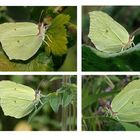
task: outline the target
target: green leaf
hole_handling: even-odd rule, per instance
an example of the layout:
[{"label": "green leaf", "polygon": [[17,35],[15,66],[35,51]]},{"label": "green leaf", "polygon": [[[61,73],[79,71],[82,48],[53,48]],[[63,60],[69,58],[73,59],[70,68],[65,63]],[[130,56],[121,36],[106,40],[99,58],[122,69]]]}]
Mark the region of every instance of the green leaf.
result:
[{"label": "green leaf", "polygon": [[54,112],[58,112],[59,107],[61,104],[61,94],[57,93],[58,92],[54,92],[52,93],[51,93],[48,95],[49,99],[50,106],[51,106]]},{"label": "green leaf", "polygon": [[37,109],[38,110],[36,110],[29,116],[28,120],[29,124],[36,115],[44,106],[44,105],[48,103],[48,96],[46,97],[42,100],[40,100],[44,103],[40,105]]},{"label": "green leaf", "polygon": [[15,70],[14,66],[4,54],[1,50],[0,53],[0,71],[14,71]]},{"label": "green leaf", "polygon": [[124,50],[118,53],[108,53],[102,52],[98,50],[97,49],[87,45],[83,45],[86,47],[90,48],[90,50],[98,56],[104,58],[119,57],[117,56],[127,55],[133,52],[140,51],[140,43],[137,44],[137,45],[133,47],[126,50]]},{"label": "green leaf", "polygon": [[51,57],[49,57],[44,53],[40,53],[37,57],[28,63],[28,67],[29,65],[28,70],[29,71],[52,71],[53,69],[53,62]]},{"label": "green leaf", "polygon": [[25,62],[21,61],[10,61],[2,51],[0,51],[0,71],[52,71],[53,69],[53,63],[52,58],[47,56],[45,53],[41,53],[37,55],[34,59],[30,59],[30,60]]},{"label": "green leaf", "polygon": [[75,98],[77,91],[76,85],[74,84],[66,84],[68,85],[64,86],[58,90],[56,91],[60,94],[61,92],[62,96],[62,106],[65,107],[71,103]]},{"label": "green leaf", "polygon": [[134,47],[129,49],[134,49],[138,50],[133,52],[126,54],[128,53],[125,53],[122,55],[115,57],[101,57],[93,52],[91,49],[91,47],[87,47],[87,45],[83,45],[82,48],[82,70],[85,71],[139,71],[140,63],[140,61],[135,61],[140,59],[140,51],[138,51],[139,49],[139,44]]},{"label": "green leaf", "polygon": [[76,51],[76,47],[75,46],[70,48],[69,49],[67,55],[63,64],[60,68],[59,71],[76,71],[77,67],[77,61],[76,57],[77,59]]},{"label": "green leaf", "polygon": [[48,81],[52,82],[57,80],[61,80],[62,78],[62,76],[54,76]]},{"label": "green leaf", "polygon": [[129,123],[119,122],[122,124],[126,131],[140,131],[140,128],[134,124]]},{"label": "green leaf", "polygon": [[68,41],[67,40],[67,36],[66,29],[64,25],[67,24],[70,18],[70,16],[68,15],[61,14],[57,16],[52,20],[51,26],[50,24],[49,28],[46,33],[46,36],[45,41],[49,44],[45,46],[47,47],[45,48],[47,53],[52,53],[52,54],[60,56],[66,53],[67,53],[67,45]]},{"label": "green leaf", "polygon": [[66,90],[63,94],[62,102],[62,106],[66,107],[66,106],[70,104],[73,98],[73,95],[70,90]]}]

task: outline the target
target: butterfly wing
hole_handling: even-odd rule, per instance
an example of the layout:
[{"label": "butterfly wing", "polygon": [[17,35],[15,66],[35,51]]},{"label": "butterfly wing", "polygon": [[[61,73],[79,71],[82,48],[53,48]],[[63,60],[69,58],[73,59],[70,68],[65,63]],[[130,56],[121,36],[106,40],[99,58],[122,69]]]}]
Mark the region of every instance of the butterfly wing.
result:
[{"label": "butterfly wing", "polygon": [[126,46],[126,45],[129,41],[129,35],[125,28],[118,23],[110,17],[110,16],[103,12],[99,11],[94,11],[89,13],[90,19],[90,24],[89,35],[88,35],[91,40],[94,44],[97,49],[101,51],[109,53],[118,52],[122,50],[122,48]]},{"label": "butterfly wing", "polygon": [[0,104],[5,115],[11,116],[16,118],[20,118],[25,116],[31,112],[32,111],[34,107],[35,95],[35,91],[31,88],[27,86],[10,81],[1,81],[0,84]]},{"label": "butterfly wing", "polygon": [[140,104],[139,106],[140,102],[140,80],[135,80],[130,83],[116,96],[115,97],[112,102],[111,104],[112,110],[112,111],[116,113],[117,116],[120,121],[129,122],[135,122],[140,120]]},{"label": "butterfly wing", "polygon": [[2,47],[5,52],[11,61],[11,59],[23,60],[26,60],[33,56],[37,51],[40,47],[43,41],[43,36],[40,36],[39,33],[39,29],[37,25],[33,23],[25,22],[20,22],[18,23],[5,23],[0,25],[0,41],[2,45]]}]

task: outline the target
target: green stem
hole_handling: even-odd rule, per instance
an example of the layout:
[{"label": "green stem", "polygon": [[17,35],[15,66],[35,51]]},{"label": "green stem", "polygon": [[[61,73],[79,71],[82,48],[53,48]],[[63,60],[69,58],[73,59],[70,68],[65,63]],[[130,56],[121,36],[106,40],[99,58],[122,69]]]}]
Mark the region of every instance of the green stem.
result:
[{"label": "green stem", "polygon": [[[67,130],[67,114],[68,112],[66,107],[62,106],[62,131],[63,131]],[[68,77],[69,76],[65,75],[63,77],[63,83],[62,83],[64,87],[67,85],[67,81]],[[66,94],[66,93],[65,92],[65,94]]]},{"label": "green stem", "polygon": [[68,107],[69,114],[68,115],[70,119],[69,122],[69,128],[68,126],[69,130],[68,128],[69,131],[72,130],[72,122],[71,117],[72,119],[72,113],[71,104],[69,104]]},{"label": "green stem", "polygon": [[74,101],[72,105],[73,109],[73,118],[74,116],[73,127],[72,129],[73,131],[76,123],[76,117],[77,119],[76,114],[77,114],[76,111],[76,103]]}]

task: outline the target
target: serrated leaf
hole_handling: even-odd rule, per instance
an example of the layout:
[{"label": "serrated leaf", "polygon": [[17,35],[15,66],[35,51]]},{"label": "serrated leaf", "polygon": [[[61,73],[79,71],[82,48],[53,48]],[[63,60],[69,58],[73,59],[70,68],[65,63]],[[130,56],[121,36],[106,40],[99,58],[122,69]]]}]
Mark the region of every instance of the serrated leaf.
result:
[{"label": "serrated leaf", "polygon": [[68,41],[67,40],[67,36],[66,29],[64,25],[67,24],[70,18],[70,16],[68,15],[61,14],[57,16],[53,19],[53,20],[49,28],[46,33],[46,36],[45,41],[46,41],[48,45],[46,45],[46,49],[45,47],[47,53],[52,53],[52,54],[60,56],[66,53],[67,53],[67,45]]},{"label": "serrated leaf", "polygon": [[54,93],[50,93],[48,97],[49,97],[49,101],[50,105],[52,108],[54,112],[58,112],[59,107],[61,104],[61,94],[60,94],[56,92],[52,92]]}]

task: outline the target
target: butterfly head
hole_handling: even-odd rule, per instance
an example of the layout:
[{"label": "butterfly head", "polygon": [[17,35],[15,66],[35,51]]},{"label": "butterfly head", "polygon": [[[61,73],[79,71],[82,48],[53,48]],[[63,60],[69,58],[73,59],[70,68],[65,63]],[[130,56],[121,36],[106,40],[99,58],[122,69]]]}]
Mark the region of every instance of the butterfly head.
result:
[{"label": "butterfly head", "polygon": [[129,37],[128,48],[130,46],[131,47],[135,46],[133,41],[135,36],[131,36]]},{"label": "butterfly head", "polygon": [[43,23],[39,23],[38,25],[38,29],[39,31],[37,35],[43,39],[44,41],[45,35],[45,31],[46,31],[45,27]]},{"label": "butterfly head", "polygon": [[41,91],[40,90],[36,90],[35,95],[35,100],[38,101],[40,100],[41,96]]}]

